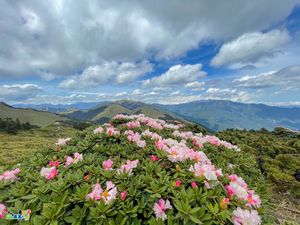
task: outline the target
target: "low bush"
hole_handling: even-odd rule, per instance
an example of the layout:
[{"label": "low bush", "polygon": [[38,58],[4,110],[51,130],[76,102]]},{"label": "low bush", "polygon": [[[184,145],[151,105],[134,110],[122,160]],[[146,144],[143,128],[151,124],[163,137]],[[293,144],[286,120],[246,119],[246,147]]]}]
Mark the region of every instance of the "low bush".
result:
[{"label": "low bush", "polygon": [[[266,185],[252,155],[247,153],[242,153],[238,147],[209,135],[204,136],[200,133],[194,133],[187,130],[184,124],[177,123],[173,124],[160,120],[153,119],[140,115],[131,116],[117,115],[111,122],[95,129],[91,127],[71,138],[59,139],[56,144],[33,155],[17,167],[13,167],[0,174],[0,217],[6,218],[9,212],[17,212],[21,209],[30,209],[31,215],[31,224],[107,224],[116,225],[147,224],[151,225],[172,224],[259,224],[267,218],[264,210],[267,199],[267,192]],[[0,221],[10,225],[16,222],[4,219]]]}]

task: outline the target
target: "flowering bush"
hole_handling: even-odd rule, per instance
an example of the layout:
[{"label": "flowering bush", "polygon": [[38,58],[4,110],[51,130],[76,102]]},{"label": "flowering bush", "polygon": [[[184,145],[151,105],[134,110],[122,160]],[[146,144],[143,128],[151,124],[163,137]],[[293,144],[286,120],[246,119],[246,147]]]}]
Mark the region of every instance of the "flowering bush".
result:
[{"label": "flowering bush", "polygon": [[[171,224],[261,224],[263,213],[261,199],[257,193],[263,193],[262,177],[249,155],[239,151],[239,148],[214,136],[206,136],[200,133],[194,133],[185,129],[185,125],[181,123],[172,124],[162,120],[154,119],[141,115],[117,115],[111,122],[95,129],[89,128],[71,139],[60,140],[54,145],[34,155],[20,165],[20,169],[4,172],[0,177],[0,216],[9,211],[31,208],[31,224],[107,224],[116,225],[147,224],[151,225]],[[12,175],[10,180],[3,179],[8,173]]]}]

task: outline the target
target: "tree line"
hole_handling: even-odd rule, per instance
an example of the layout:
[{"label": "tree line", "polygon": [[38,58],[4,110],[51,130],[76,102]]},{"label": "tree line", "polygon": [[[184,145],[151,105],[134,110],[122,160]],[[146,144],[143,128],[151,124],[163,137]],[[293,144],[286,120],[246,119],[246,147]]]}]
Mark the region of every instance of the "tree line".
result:
[{"label": "tree line", "polygon": [[0,132],[5,132],[11,134],[17,134],[19,130],[20,131],[25,130],[29,130],[33,128],[37,128],[38,126],[30,124],[29,122],[22,123],[18,118],[15,120],[14,120],[11,118],[3,118],[5,119],[0,118]]}]

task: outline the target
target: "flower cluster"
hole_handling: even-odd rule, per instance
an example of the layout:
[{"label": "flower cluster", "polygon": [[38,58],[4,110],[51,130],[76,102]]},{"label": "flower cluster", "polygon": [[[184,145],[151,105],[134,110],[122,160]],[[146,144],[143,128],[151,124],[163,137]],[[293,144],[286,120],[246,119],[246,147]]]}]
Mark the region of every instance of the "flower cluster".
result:
[{"label": "flower cluster", "polygon": [[228,178],[230,179],[230,183],[224,188],[226,188],[228,197],[232,198],[232,197],[236,195],[238,199],[247,201],[247,206],[252,206],[256,208],[259,208],[261,204],[261,201],[258,195],[256,195],[254,191],[250,189],[249,189],[247,184],[243,179],[243,178],[236,176],[238,175],[233,174],[231,175],[229,175]]},{"label": "flower cluster", "polygon": [[117,170],[120,175],[120,173],[124,173],[124,172],[128,174],[128,175],[132,175],[133,174],[132,171],[135,167],[136,168],[139,162],[139,160],[135,160],[131,161],[132,160],[127,160],[125,164],[122,164],[118,170]]},{"label": "flower cluster", "polygon": [[74,152],[74,156],[73,158],[69,156],[66,157],[66,161],[65,165],[66,167],[72,164],[76,164],[78,162],[83,160],[83,155],[77,152],[75,154]]},{"label": "flower cluster", "polygon": [[0,180],[9,181],[15,181],[17,178],[16,174],[17,176],[18,172],[19,174],[21,170],[19,168],[15,168],[17,169],[5,171],[4,173],[0,175]]},{"label": "flower cluster", "polygon": [[239,147],[231,144],[231,143],[224,141],[220,140],[218,137],[210,135],[203,136],[198,134],[192,137],[193,143],[196,147],[201,148],[202,148],[204,143],[209,143],[215,146],[223,146],[229,149],[232,149],[236,151],[240,151]]},{"label": "flower cluster", "polygon": [[112,170],[113,162],[111,159],[107,159],[109,160],[105,160],[102,164],[102,165],[105,171],[106,170]]},{"label": "flower cluster", "polygon": [[51,167],[58,167],[60,164],[60,162],[58,161],[51,161],[47,164]]},{"label": "flower cluster", "polygon": [[141,139],[141,135],[139,133],[135,132],[132,131],[132,130],[128,130],[123,134],[127,135],[127,137],[128,141],[135,142],[138,147],[144,148],[146,146],[146,142],[145,141]]},{"label": "flower cluster", "polygon": [[146,130],[142,132],[142,136],[149,137],[153,140],[159,140],[163,138],[158,134],[150,131],[149,130],[148,128],[147,130]]},{"label": "flower cluster", "polygon": [[141,125],[139,121],[131,121],[127,123],[126,126],[130,129],[137,128],[141,127]]},{"label": "flower cluster", "polygon": [[233,213],[233,217],[234,225],[257,225],[261,224],[261,220],[259,216],[257,211],[255,210],[250,210],[252,211],[246,210],[244,210],[238,207]]},{"label": "flower cluster", "polygon": [[185,132],[181,132],[177,130],[175,130],[172,135],[176,137],[180,137],[181,138],[187,140],[193,137],[194,136],[192,132],[189,131]]},{"label": "flower cluster", "polygon": [[4,204],[0,203],[0,219],[4,218],[4,217],[7,212],[6,206]]},{"label": "flower cluster", "polygon": [[56,143],[57,146],[62,146],[67,144],[67,142],[68,142],[72,139],[70,138],[59,138],[57,142]]},{"label": "flower cluster", "polygon": [[112,126],[111,126],[107,128],[106,133],[108,136],[115,136],[120,135],[120,131]]},{"label": "flower cluster", "polygon": [[116,199],[117,192],[117,188],[111,181],[107,181],[106,184],[106,189],[102,189],[101,185],[98,183],[93,186],[93,188],[92,192],[87,195],[87,199],[91,199],[92,200],[97,201],[102,199],[105,203],[105,204],[109,204],[112,201]]},{"label": "flower cluster", "polygon": [[163,221],[168,218],[167,217],[166,213],[165,213],[167,209],[172,209],[172,207],[169,201],[170,200],[165,200],[161,198],[162,199],[160,199],[154,204],[153,209],[157,219],[159,218],[163,220]]},{"label": "flower cluster", "polygon": [[55,178],[58,174],[58,169],[57,171],[56,166],[55,168],[54,166],[49,168],[43,167],[40,172],[41,176],[45,177],[47,180],[51,180]]},{"label": "flower cluster", "polygon": [[99,134],[103,132],[105,130],[101,127],[99,127],[94,130],[94,134]]},{"label": "flower cluster", "polygon": [[207,181],[218,180],[218,177],[223,175],[221,169],[216,169],[214,165],[210,164],[200,163],[196,163],[192,166],[191,166],[189,170],[194,173],[195,176],[198,177],[205,177],[205,178]]}]

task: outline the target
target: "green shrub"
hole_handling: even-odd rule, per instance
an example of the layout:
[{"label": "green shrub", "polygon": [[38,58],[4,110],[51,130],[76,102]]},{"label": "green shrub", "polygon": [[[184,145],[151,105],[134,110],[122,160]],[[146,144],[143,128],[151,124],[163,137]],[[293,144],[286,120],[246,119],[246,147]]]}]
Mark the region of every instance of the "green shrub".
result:
[{"label": "green shrub", "polygon": [[[54,145],[29,157],[20,166],[21,172],[10,180],[0,181],[0,202],[4,203],[10,212],[16,212],[20,209],[31,209],[31,220],[32,224],[127,224],[158,224],[233,224],[233,212],[238,208],[251,211],[251,218],[252,224],[258,224],[255,207],[259,207],[259,202],[253,203],[258,196],[250,191],[251,188],[261,195],[263,207],[258,208],[259,214],[265,219],[264,207],[267,200],[267,186],[256,164],[253,155],[239,151],[237,147],[221,141],[213,136],[201,136],[182,131],[185,127],[166,124],[162,121],[146,118],[140,115],[128,117],[120,116],[112,121],[114,128],[107,125],[95,130],[91,127],[71,139],[61,139]],[[246,190],[246,197],[241,201],[237,192],[230,194],[227,184],[238,185],[240,191]],[[160,214],[154,209],[163,205],[165,199],[165,210]],[[244,181],[240,178],[236,181],[237,176],[230,177],[229,174],[236,174],[248,183],[248,187],[244,186]],[[196,166],[200,166],[207,169],[198,173]],[[3,220],[3,222],[13,225],[14,221]],[[154,132],[161,137],[161,141],[157,141]],[[146,130],[150,130],[147,135],[141,135]],[[109,158],[114,164],[108,164]],[[97,193],[101,185],[101,194]],[[134,123],[126,123],[132,119]],[[128,133],[129,127],[133,131]],[[136,122],[140,121],[141,127]],[[223,173],[218,168],[222,168]]]}]

